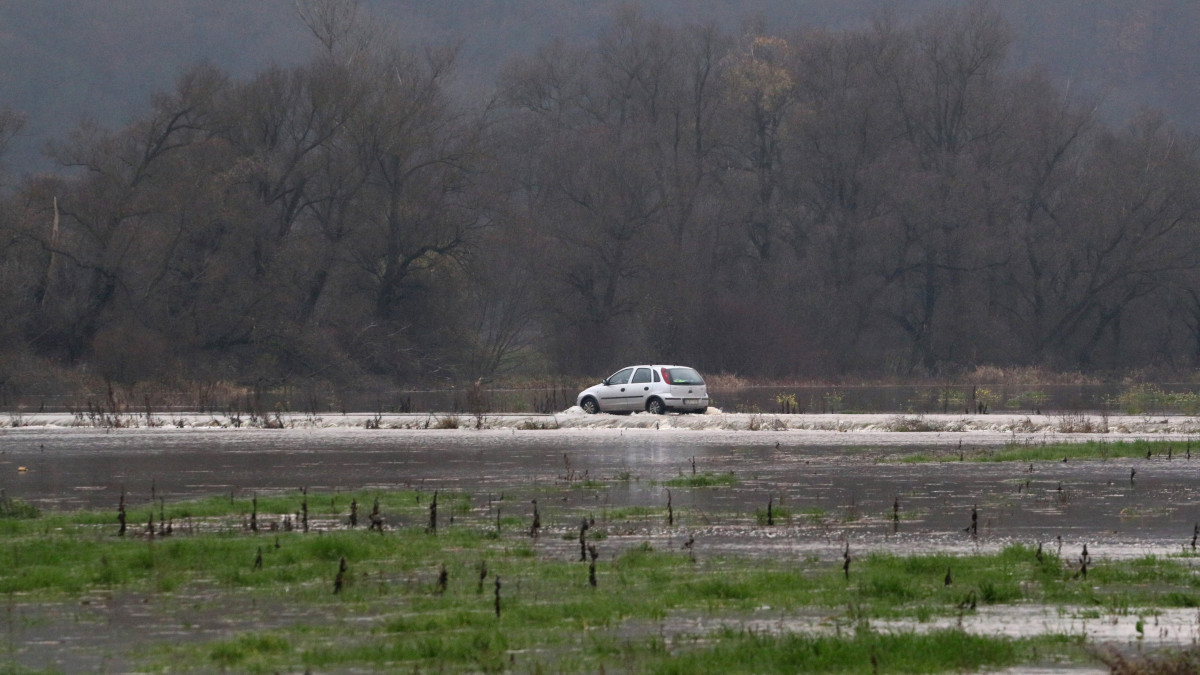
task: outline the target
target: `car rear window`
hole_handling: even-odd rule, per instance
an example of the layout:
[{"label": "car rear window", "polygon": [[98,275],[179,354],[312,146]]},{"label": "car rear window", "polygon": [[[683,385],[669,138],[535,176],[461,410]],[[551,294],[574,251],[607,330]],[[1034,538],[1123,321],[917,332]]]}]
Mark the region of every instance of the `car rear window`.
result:
[{"label": "car rear window", "polygon": [[695,370],[691,368],[681,367],[663,369],[663,374],[665,379],[668,384],[679,385],[703,385],[704,381],[700,374]]}]

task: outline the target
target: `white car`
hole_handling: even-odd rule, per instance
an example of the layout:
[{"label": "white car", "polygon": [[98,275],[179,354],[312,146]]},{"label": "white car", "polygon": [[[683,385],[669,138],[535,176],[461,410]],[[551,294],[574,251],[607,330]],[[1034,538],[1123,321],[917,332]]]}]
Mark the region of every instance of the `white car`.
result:
[{"label": "white car", "polygon": [[577,398],[577,404],[586,412],[592,414],[603,412],[628,413],[642,410],[655,414],[663,414],[670,410],[685,412],[705,412],[710,404],[706,386],[700,374],[692,368],[672,365],[638,365],[621,369],[598,384],[582,391]]}]

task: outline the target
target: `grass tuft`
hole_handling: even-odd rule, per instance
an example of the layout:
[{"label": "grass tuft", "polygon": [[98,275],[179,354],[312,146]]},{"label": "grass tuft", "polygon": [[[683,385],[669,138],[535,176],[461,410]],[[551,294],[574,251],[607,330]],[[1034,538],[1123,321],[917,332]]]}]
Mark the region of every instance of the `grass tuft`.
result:
[{"label": "grass tuft", "polygon": [[0,496],[0,518],[15,519],[33,519],[39,517],[40,513],[38,509],[23,500],[10,498],[6,496]]}]

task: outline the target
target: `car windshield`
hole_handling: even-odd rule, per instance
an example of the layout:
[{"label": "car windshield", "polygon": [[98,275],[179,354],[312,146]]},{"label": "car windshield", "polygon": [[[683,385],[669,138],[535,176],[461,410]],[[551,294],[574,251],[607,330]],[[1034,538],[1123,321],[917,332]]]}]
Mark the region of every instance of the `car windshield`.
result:
[{"label": "car windshield", "polygon": [[704,381],[700,374],[694,369],[685,367],[663,368],[664,379],[670,384],[675,385],[703,385]]}]

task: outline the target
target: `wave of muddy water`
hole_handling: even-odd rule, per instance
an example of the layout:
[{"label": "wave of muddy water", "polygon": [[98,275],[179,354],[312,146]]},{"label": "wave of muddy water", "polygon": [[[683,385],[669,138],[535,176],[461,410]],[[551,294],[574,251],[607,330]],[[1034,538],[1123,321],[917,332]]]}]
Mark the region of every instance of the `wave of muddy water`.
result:
[{"label": "wave of muddy water", "polygon": [[[191,415],[124,419],[122,428],[94,427],[71,415],[22,415],[0,431],[0,490],[46,509],[115,507],[123,488],[133,509],[155,497],[171,500],[227,493],[240,497],[307,488],[313,491],[413,489],[466,492],[480,508],[493,499],[527,499],[553,491],[557,503],[542,504],[542,519],[548,530],[539,545],[544,555],[574,556],[578,545],[560,536],[575,530],[581,509],[602,520],[609,511],[631,506],[666,507],[668,480],[696,472],[736,476],[734,487],[670,489],[679,518],[674,526],[610,522],[608,548],[642,543],[673,549],[694,536],[698,555],[735,554],[838,562],[847,543],[856,554],[879,551],[897,554],[991,552],[1014,542],[1045,545],[1072,559],[1086,543],[1095,562],[1184,552],[1200,514],[1200,441],[1194,458],[1016,463],[961,462],[901,463],[914,452],[948,456],[1013,442],[1147,438],[1187,443],[1200,435],[1195,417],[921,416],[918,421],[936,431],[891,431],[910,419],[892,415],[584,415],[570,411],[553,416],[457,415],[458,429],[434,429],[450,415],[389,415],[279,416],[283,429],[237,427],[225,416]],[[1094,616],[1078,608],[1018,605],[988,607],[962,619],[964,629],[989,634],[1069,633],[1126,647],[1193,644],[1200,636],[1197,610],[1166,610],[1146,616],[1142,633],[1135,630],[1138,614]],[[104,665],[83,657],[134,634],[148,641],[163,612],[130,611],[129,601],[109,598],[81,608],[9,607],[28,617],[18,638],[26,654],[46,653],[45,663],[96,670]],[[736,622],[758,629],[831,630],[826,617],[779,616],[766,609]],[[677,616],[655,630],[694,632],[708,629],[693,618]],[[773,528],[759,526],[754,515],[770,503],[784,515]],[[942,625],[937,619],[926,624],[873,622],[878,630],[924,630]],[[1083,423],[1107,433],[1062,433],[1062,428]],[[978,537],[964,533],[973,507],[978,512]],[[81,645],[78,662],[70,661],[71,645]]]}]

